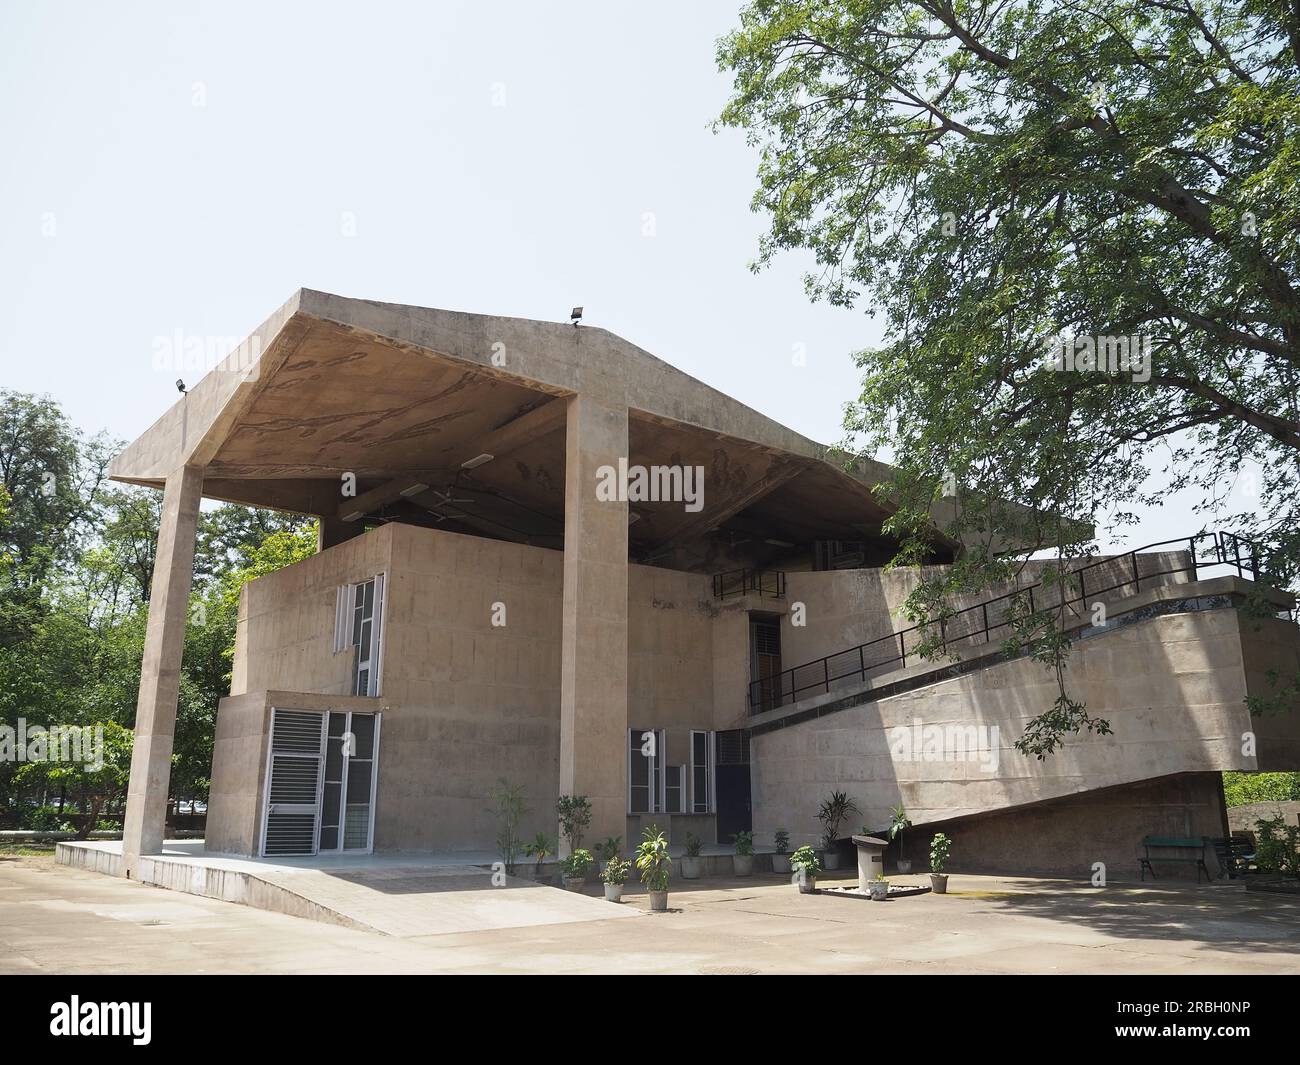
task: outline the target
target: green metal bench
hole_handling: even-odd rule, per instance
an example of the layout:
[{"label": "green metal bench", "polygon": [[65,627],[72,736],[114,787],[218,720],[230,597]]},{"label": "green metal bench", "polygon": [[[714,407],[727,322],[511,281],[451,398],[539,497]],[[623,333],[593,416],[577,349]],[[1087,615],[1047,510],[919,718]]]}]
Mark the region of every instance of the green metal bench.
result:
[{"label": "green metal bench", "polygon": [[1253,870],[1253,864],[1256,858],[1254,845],[1248,840],[1232,838],[1216,838],[1211,840],[1220,869],[1220,879],[1225,876],[1229,879],[1241,879]]},{"label": "green metal bench", "polygon": [[[1204,870],[1207,882],[1213,879],[1204,861],[1207,837],[1191,838],[1145,836],[1142,841],[1146,853],[1140,860],[1140,877],[1144,882],[1146,872],[1150,871],[1154,879],[1158,879],[1151,862],[1194,864],[1197,869],[1197,882],[1199,886],[1201,873]],[[1153,849],[1158,851],[1163,850],[1195,850],[1199,853],[1194,856],[1152,854]]]}]

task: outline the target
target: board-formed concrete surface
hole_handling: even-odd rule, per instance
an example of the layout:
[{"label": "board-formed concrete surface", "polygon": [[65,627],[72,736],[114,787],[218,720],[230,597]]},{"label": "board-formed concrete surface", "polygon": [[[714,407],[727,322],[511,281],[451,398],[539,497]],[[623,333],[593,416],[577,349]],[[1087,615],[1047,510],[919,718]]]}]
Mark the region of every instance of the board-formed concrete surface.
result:
[{"label": "board-formed concrete surface", "polygon": [[[145,885],[257,908],[362,931],[409,937],[587,921],[605,921],[634,916],[638,912],[603,900],[512,876],[494,875],[490,868],[436,856],[340,856],[279,860],[249,859],[206,854],[197,841],[168,841],[163,854],[141,857],[134,880]],[[121,842],[59,843],[57,861],[62,866],[113,876],[120,875]]]},{"label": "board-formed concrete surface", "polygon": [[[785,879],[770,876],[673,885],[667,914],[643,914],[642,919],[568,923],[404,938],[337,927],[59,866],[50,859],[0,859],[0,973],[124,974],[131,973],[608,973],[612,974],[889,973],[1300,974],[1300,900],[1221,887],[1115,886],[1098,890],[1073,882],[952,875],[949,893],[872,903],[800,895]],[[632,893],[626,907],[644,912],[645,895]],[[851,873],[822,881],[848,884]]]}]

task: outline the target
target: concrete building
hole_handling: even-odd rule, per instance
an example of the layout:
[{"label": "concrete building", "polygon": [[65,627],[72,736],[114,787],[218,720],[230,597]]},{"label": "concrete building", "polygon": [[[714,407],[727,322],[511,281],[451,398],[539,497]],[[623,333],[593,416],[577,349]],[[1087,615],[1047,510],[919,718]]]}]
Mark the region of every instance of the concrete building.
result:
[{"label": "concrete building", "polygon": [[[1042,762],[1010,747],[1056,692],[1041,665],[1002,651],[1006,598],[974,599],[948,623],[949,659],[925,662],[897,609],[919,575],[881,568],[894,552],[872,487],[887,471],[819,446],[602,329],[374,303],[302,290],[114,460],[114,479],[163,489],[164,502],[139,699],[124,848],[125,870],[161,846],[199,501],[204,497],[319,516],[317,555],[246,585],[241,602],[231,692],[218,714],[206,848],[238,855],[490,849],[496,832],[488,795],[499,779],[524,786],[528,810],[519,833],[554,832],[557,795],[586,794],[594,807],[588,840],[618,835],[631,844],[649,823],[714,842],[751,827],[762,844],[784,827],[796,843],[818,839],[817,806],[832,789],[847,791],[860,811],[843,831],[880,830],[901,801],[916,824],[908,845],[919,849],[938,828],[955,837],[955,869],[1086,874],[1098,860],[1131,877],[1143,835],[1225,835],[1221,770],[1300,769],[1300,726],[1294,716],[1251,720],[1244,697],[1264,690],[1268,670],[1300,662],[1289,598],[1264,591],[1279,616],[1258,618],[1242,610],[1254,576],[1215,535],[1106,561],[1082,573],[1086,600],[1070,607],[1078,637],[1070,669],[1076,694],[1113,723],[1113,736],[1081,736]],[[936,538],[932,565],[951,562],[961,547]],[[1093,625],[1092,601],[1107,603],[1106,623]]]}]

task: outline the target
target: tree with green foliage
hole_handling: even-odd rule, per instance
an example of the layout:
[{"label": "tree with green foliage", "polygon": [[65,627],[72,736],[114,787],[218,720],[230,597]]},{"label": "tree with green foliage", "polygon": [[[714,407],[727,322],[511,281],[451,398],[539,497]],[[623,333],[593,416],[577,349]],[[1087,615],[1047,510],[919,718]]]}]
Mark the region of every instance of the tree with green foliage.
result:
[{"label": "tree with green foliage", "polygon": [[[160,494],[154,490],[110,485],[103,481],[112,444],[101,436],[88,439],[70,426],[56,403],[48,398],[0,391],[0,679],[0,723],[16,726],[20,718],[35,726],[110,724],[128,730],[133,726],[159,522]],[[184,648],[170,794],[174,801],[206,800],[217,705],[229,688],[240,589],[245,582],[305,558],[315,551],[315,519],[224,504],[201,513],[196,551],[196,575]],[[73,776],[0,761],[0,807],[56,789],[58,800],[94,801]],[[113,808],[122,798],[109,789],[99,800]]]},{"label": "tree with green foliage", "polygon": [[1262,773],[1224,772],[1223,777],[1225,803],[1229,808],[1262,802],[1294,801],[1300,800],[1300,772],[1266,772]]},{"label": "tree with green foliage", "polygon": [[95,735],[95,747],[102,741],[102,748],[93,759],[70,760],[47,760],[26,762],[17,770],[16,779],[20,785],[39,785],[69,793],[77,798],[83,817],[78,836],[84,839],[96,828],[100,813],[108,803],[124,801],[129,780],[133,738],[131,730],[114,721],[99,721],[80,727],[88,749],[91,744],[90,733]]},{"label": "tree with green foliage", "polygon": [[[753,0],[718,47],[719,64],[735,78],[720,124],[744,129],[762,152],[753,206],[770,219],[755,268],[787,249],[810,251],[817,265],[805,279],[810,296],[844,306],[863,305],[883,323],[884,343],[858,355],[863,390],[845,417],[853,450],[890,453],[898,474],[880,490],[898,507],[886,528],[901,539],[898,565],[923,561],[939,531],[969,546],[955,566],[923,582],[907,605],[912,619],[933,623],[951,593],[976,591],[1013,577],[1033,550],[1048,548],[1058,561],[1043,576],[1066,589],[1069,567],[1092,553],[1092,529],[1107,513],[1118,528],[1135,520],[1130,508],[1192,485],[1226,526],[1259,542],[1272,584],[1289,586],[1300,564],[1300,9],[1279,0],[1127,0],[1106,5],[992,0]],[[1073,733],[1110,729],[1067,689],[1061,615],[1022,607],[1014,633],[1057,678],[1058,697],[1016,744],[1041,758]],[[937,526],[934,514],[940,497],[956,497]],[[1155,470],[1164,475],[1157,493],[1143,490]]]}]

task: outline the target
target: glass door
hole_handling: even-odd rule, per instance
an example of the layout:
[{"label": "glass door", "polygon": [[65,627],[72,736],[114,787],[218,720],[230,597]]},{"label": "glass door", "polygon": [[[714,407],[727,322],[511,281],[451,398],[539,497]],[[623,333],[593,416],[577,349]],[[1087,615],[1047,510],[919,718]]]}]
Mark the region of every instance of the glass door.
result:
[{"label": "glass door", "polygon": [[370,851],[372,847],[373,803],[376,781],[375,767],[379,732],[379,715],[347,712],[330,712],[328,721],[320,822],[319,847],[321,852]]}]

